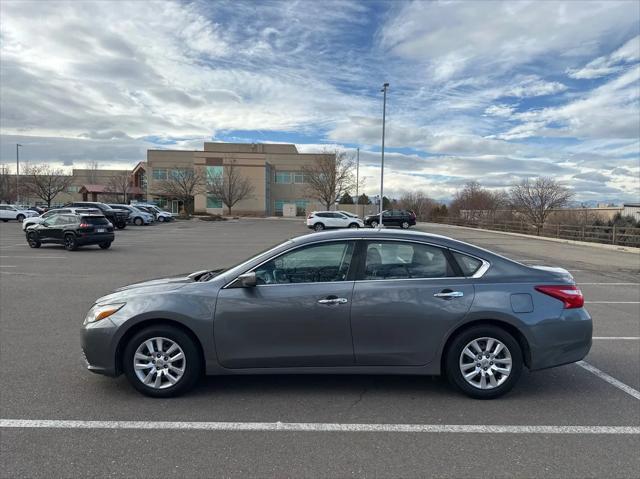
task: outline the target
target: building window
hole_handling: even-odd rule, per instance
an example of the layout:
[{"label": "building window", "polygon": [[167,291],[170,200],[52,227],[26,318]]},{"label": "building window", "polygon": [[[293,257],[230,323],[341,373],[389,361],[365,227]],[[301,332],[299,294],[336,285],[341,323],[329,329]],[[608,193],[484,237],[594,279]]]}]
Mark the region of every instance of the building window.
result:
[{"label": "building window", "polygon": [[221,166],[206,166],[206,170],[207,180],[211,180],[217,177],[221,177],[223,173],[223,167]]},{"label": "building window", "polygon": [[287,171],[276,171],[275,176],[275,183],[282,184],[288,184],[292,183],[291,173]]},{"label": "building window", "polygon": [[296,204],[296,215],[300,216],[305,215],[308,206],[309,200],[300,199],[298,200],[275,200],[274,205],[274,216],[283,216],[283,204]]},{"label": "building window", "polygon": [[189,169],[183,168],[176,168],[172,170],[171,171],[171,175],[173,179],[180,179],[187,178],[188,176]]},{"label": "building window", "polygon": [[206,207],[209,208],[222,208],[222,202],[219,198],[215,198],[215,197],[211,195],[207,195],[207,203]]},{"label": "building window", "polygon": [[161,197],[157,197],[153,198],[153,203],[154,203],[161,208],[163,208],[163,209],[167,206],[168,202],[169,201],[165,198]]},{"label": "building window", "polygon": [[79,192],[79,191],[81,187],[76,185],[72,185],[68,187],[67,191],[70,193],[75,193]]},{"label": "building window", "polygon": [[152,172],[153,178],[155,180],[166,180],[167,178],[167,169],[159,168],[154,168]]},{"label": "building window", "polygon": [[305,180],[303,172],[294,172],[293,175],[294,179],[294,183],[299,184],[305,183]]},{"label": "building window", "polygon": [[296,207],[296,215],[298,216],[302,216],[306,215],[307,211],[307,207],[309,202],[308,200],[297,200],[295,201]]}]

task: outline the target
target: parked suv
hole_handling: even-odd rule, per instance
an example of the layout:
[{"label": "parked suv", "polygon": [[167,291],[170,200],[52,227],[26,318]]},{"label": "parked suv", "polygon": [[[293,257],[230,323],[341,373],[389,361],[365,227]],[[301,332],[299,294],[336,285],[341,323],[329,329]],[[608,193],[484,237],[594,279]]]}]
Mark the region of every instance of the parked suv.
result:
[{"label": "parked suv", "polygon": [[115,238],[113,226],[103,214],[59,214],[47,219],[43,223],[30,226],[26,233],[27,242],[31,248],[38,248],[43,244],[48,243],[63,244],[66,249],[70,251],[76,250],[80,246],[97,244],[101,249],[108,249]]},{"label": "parked suv", "polygon": [[361,219],[348,216],[340,212],[332,211],[321,211],[319,212],[313,212],[308,215],[306,222],[308,227],[317,231],[321,231],[327,228],[356,228],[363,227],[364,223]]},{"label": "parked suv", "polygon": [[102,214],[100,210],[96,208],[76,208],[70,207],[68,208],[62,208],[52,209],[44,213],[39,216],[32,217],[25,219],[22,223],[22,227],[23,231],[26,231],[28,227],[35,224],[39,224],[43,222],[47,219],[55,215],[66,214],[78,214],[82,213],[91,214]]},{"label": "parked suv", "polygon": [[[416,216],[414,212],[409,210],[385,210],[382,215],[383,219],[382,220],[384,226],[398,226],[403,229],[407,229],[416,224]],[[365,225],[375,228],[379,226],[379,215],[369,215],[365,217],[364,222]]]},{"label": "parked suv", "polygon": [[161,222],[167,222],[172,221],[175,219],[171,213],[162,209],[155,205],[141,204],[137,204],[134,206],[150,213],[154,215],[156,221]]},{"label": "parked suv", "polygon": [[115,210],[105,203],[97,202],[87,202],[84,201],[80,202],[75,202],[65,205],[65,207],[71,206],[72,207],[86,207],[99,209],[108,220],[119,229],[125,229],[127,222],[128,212],[120,210]]},{"label": "parked suv", "polygon": [[147,225],[155,221],[154,216],[146,211],[141,210],[135,206],[120,204],[109,204],[110,207],[117,210],[125,211],[128,215],[128,222],[136,225],[137,226]]},{"label": "parked suv", "polygon": [[25,218],[37,216],[37,212],[12,205],[0,205],[0,218],[3,222],[7,222],[10,220],[16,220],[21,223]]}]

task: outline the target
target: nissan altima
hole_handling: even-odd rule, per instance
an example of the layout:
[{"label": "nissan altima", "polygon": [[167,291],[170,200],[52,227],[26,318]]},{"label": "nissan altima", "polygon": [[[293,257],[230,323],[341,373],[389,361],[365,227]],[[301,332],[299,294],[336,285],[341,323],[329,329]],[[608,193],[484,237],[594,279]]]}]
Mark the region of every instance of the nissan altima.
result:
[{"label": "nissan altima", "polygon": [[569,272],[561,268],[524,265],[481,248],[446,237],[417,232],[355,229],[309,234],[285,242],[231,268],[200,271],[187,276],[159,279],[127,286],[98,299],[85,317],[82,329],[82,347],[89,371],[112,376],[124,373],[135,389],[152,397],[176,396],[192,388],[202,375],[259,374],[379,374],[445,375],[456,388],[474,398],[498,398],[515,386],[523,368],[538,370],[575,362],[586,356],[592,344],[592,319],[584,307],[583,297]]}]

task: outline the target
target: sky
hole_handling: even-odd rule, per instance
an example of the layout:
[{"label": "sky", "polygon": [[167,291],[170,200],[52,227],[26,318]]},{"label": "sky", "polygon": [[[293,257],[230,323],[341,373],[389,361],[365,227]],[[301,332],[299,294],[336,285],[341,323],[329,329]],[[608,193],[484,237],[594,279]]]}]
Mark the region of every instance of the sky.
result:
[{"label": "sky", "polygon": [[0,1],[0,164],[15,165],[15,143],[21,143],[21,162],[81,168],[94,161],[106,168],[126,168],[146,159],[147,148],[202,149],[204,141],[257,142],[291,142],[304,152],[360,148],[360,170],[366,193],[375,194],[379,187],[382,116],[382,83],[388,82],[384,188],[391,196],[418,189],[437,199],[446,199],[472,179],[495,190],[538,175],[551,176],[574,191],[576,201],[640,201],[640,1],[377,1],[107,1]]}]

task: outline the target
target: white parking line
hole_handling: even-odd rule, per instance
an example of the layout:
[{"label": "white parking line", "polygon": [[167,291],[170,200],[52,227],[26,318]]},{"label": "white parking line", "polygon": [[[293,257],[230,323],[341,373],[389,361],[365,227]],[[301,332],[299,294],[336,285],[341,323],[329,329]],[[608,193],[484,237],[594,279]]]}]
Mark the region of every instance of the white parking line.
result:
[{"label": "white parking line", "polygon": [[617,388],[630,395],[636,399],[640,400],[640,391],[637,390],[623,383],[597,368],[588,363],[584,361],[578,361],[576,364],[612,385]]},{"label": "white parking line", "polygon": [[581,286],[584,285],[627,285],[640,286],[640,283],[628,282],[603,282],[597,283],[581,282],[576,283]]},{"label": "white parking line", "polygon": [[4,255],[0,255],[0,258],[11,258],[32,259],[64,259],[67,257],[61,256],[41,256],[37,255],[29,256]]},{"label": "white parking line", "polygon": [[640,340],[640,337],[634,336],[628,336],[626,337],[594,337],[591,339],[598,340]]},{"label": "white parking line", "polygon": [[13,265],[0,265],[0,268],[14,268],[17,266]]},{"label": "white parking line", "polygon": [[0,428],[51,428],[74,429],[112,429],[177,430],[242,431],[283,431],[316,432],[390,432],[413,433],[474,433],[539,434],[615,434],[636,435],[640,434],[640,427],[614,426],[539,426],[517,425],[449,425],[427,424],[370,424],[313,423],[259,422],[175,422],[153,421],[93,421],[71,420],[36,420],[0,419]]}]

